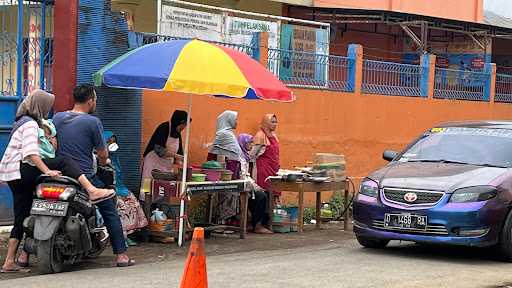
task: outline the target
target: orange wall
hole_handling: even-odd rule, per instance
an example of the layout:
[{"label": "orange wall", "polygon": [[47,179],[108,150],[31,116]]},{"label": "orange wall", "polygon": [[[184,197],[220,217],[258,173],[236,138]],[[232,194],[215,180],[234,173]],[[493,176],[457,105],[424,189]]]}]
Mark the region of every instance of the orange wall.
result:
[{"label": "orange wall", "polygon": [[483,22],[483,0],[315,0],[314,5],[318,7],[347,8],[377,10],[386,10],[406,13],[423,15],[472,22]]},{"label": "orange wall", "polygon": [[[385,163],[381,158],[382,151],[387,148],[400,149],[426,129],[440,122],[451,120],[490,119],[512,119],[512,104],[480,103],[476,102],[373,95],[359,95],[348,93],[315,90],[295,89],[298,100],[291,104],[243,100],[223,99],[206,96],[193,96],[193,105],[191,133],[191,163],[200,163],[205,160],[207,152],[204,145],[214,139],[216,116],[226,109],[239,111],[239,126],[236,132],[256,133],[261,117],[266,113],[276,113],[279,119],[278,133],[281,141],[281,163],[283,168],[292,168],[310,161],[314,152],[327,152],[345,154],[347,159],[347,174],[352,177],[363,177],[371,171]],[[167,121],[174,109],[187,109],[187,96],[172,93],[144,91],[143,124],[143,148],[159,122]],[[285,195],[285,201],[295,203],[295,195]],[[307,197],[306,204],[313,205],[313,197]]]}]

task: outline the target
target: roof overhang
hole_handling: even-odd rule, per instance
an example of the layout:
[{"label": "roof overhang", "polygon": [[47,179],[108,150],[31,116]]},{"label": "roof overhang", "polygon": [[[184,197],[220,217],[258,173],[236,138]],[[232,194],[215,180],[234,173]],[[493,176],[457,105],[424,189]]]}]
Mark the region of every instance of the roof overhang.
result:
[{"label": "roof overhang", "polygon": [[511,28],[489,25],[489,22],[485,23],[466,22],[462,21],[438,18],[421,15],[403,13],[390,11],[374,10],[348,9],[340,8],[306,8],[310,10],[307,14],[317,21],[320,21],[333,24],[336,23],[352,23],[375,24],[400,25],[415,26],[420,27],[422,23],[427,26],[428,29],[449,31],[475,35],[475,36],[498,37],[512,37],[512,20],[511,23]]}]

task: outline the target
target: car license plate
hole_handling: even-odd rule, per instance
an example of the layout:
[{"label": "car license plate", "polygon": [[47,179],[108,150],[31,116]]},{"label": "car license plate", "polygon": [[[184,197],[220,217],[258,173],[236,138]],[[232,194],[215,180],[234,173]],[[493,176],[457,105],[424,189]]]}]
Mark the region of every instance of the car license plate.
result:
[{"label": "car license plate", "polygon": [[33,215],[37,215],[56,216],[62,217],[66,215],[69,203],[65,202],[52,202],[44,200],[35,199],[33,202],[31,210],[31,214]]},{"label": "car license plate", "polygon": [[384,225],[385,228],[393,228],[409,230],[426,230],[427,224],[427,216],[422,216],[410,214],[385,214]]}]

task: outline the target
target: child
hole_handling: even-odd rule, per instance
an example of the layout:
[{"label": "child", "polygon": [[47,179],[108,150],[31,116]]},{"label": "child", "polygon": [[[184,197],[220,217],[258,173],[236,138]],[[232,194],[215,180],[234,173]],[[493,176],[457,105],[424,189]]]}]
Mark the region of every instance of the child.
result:
[{"label": "child", "polygon": [[42,120],[42,127],[44,128],[39,128],[39,138],[40,154],[42,159],[55,158],[55,151],[57,150],[56,129],[51,120]]}]

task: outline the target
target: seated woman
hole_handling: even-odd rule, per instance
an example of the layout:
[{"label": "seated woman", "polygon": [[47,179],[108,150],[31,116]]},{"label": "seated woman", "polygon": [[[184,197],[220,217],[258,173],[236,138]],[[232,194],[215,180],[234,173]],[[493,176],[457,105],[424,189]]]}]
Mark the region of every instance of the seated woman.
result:
[{"label": "seated woman", "polygon": [[253,147],[252,136],[248,134],[239,134],[238,141],[243,153],[243,157],[242,166],[242,179],[248,180],[248,187],[250,187],[252,194],[249,200],[249,210],[251,214],[251,224],[253,232],[263,234],[272,234],[272,231],[264,227],[264,226],[268,224],[269,219],[268,206],[268,195],[263,189],[256,184],[251,176],[254,165],[254,161],[250,158],[250,152]]},{"label": "seated woman", "polygon": [[122,173],[118,151],[119,147],[117,143],[117,136],[110,131],[105,131],[104,134],[105,141],[109,149],[109,156],[112,162],[112,165],[114,169],[115,188],[117,197],[117,208],[119,216],[120,216],[124,234],[127,242],[130,246],[138,244],[126,236],[140,229],[146,227],[148,224],[147,218],[145,217],[144,212],[139,202],[132,192],[123,184]]}]

